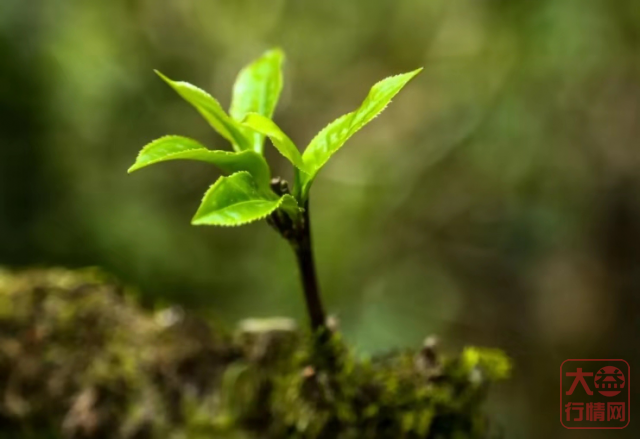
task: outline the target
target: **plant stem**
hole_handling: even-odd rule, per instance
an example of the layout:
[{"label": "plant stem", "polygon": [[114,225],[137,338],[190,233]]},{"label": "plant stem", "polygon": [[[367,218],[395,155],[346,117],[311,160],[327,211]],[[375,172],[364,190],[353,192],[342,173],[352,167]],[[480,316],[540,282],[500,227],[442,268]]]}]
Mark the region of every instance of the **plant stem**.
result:
[{"label": "plant stem", "polygon": [[312,246],[309,212],[309,204],[307,200],[304,207],[304,211],[302,215],[302,223],[299,231],[296,235],[296,239],[292,243],[296,254],[302,282],[307,310],[310,320],[312,331],[315,333],[324,328],[326,323],[326,317],[320,296],[314,260]]},{"label": "plant stem", "polygon": [[[275,212],[267,218],[267,222],[275,229],[290,243],[296,255],[301,278],[307,311],[313,333],[320,335],[320,339],[324,340],[327,336],[326,325],[326,317],[320,296],[312,248],[311,230],[308,198],[304,203],[304,208],[302,213],[294,218],[290,217],[286,212],[279,210]],[[275,177],[271,182],[271,187],[275,194],[279,196],[290,193],[287,183],[279,177]],[[294,188],[300,188],[299,175],[296,169]]]}]

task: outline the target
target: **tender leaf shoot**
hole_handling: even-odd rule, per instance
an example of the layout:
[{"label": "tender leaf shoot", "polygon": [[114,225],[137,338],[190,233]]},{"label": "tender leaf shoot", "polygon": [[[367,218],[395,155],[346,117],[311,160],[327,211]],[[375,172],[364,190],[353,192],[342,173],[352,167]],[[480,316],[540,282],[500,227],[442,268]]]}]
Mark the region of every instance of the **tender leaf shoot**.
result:
[{"label": "tender leaf shoot", "polygon": [[242,127],[225,112],[217,100],[204,91],[193,85],[186,82],[179,82],[171,80],[157,70],[156,73],[180,95],[184,99],[188,102],[200,113],[217,132],[232,143],[233,147],[237,151],[252,149],[250,140],[243,132]]},{"label": "tender leaf shoot", "polygon": [[[280,96],[283,84],[282,68],[285,54],[279,49],[273,49],[243,68],[236,78],[229,113],[225,112],[217,100],[204,91],[186,82],[173,81],[157,71],[158,75],[199,112],[215,130],[232,144],[235,152],[210,150],[195,140],[180,136],[165,136],[150,143],[142,149],[129,173],[156,163],[173,160],[195,160],[214,164],[230,176],[220,178],[207,192],[192,222],[196,225],[236,226],[264,218],[276,210],[287,215],[294,224],[300,221],[301,206],[306,205],[310,187],[316,175],[334,153],[342,147],[347,140],[384,110],[391,100],[421,69],[387,78],[374,85],[358,109],[335,120],[317,134],[302,154],[290,138],[271,120]],[[262,155],[265,136],[269,138],[274,147],[294,165],[293,196],[287,194],[280,197],[271,188],[269,166]]]},{"label": "tender leaf shoot", "polygon": [[270,172],[268,165],[261,155],[251,150],[247,150],[239,152],[232,152],[208,149],[195,140],[180,136],[165,136],[150,143],[141,150],[133,166],[128,169],[129,173],[156,163],[173,160],[193,160],[207,162],[215,165],[226,173],[234,173],[240,171],[248,171],[256,181],[262,190],[269,190]]},{"label": "tender leaf shoot", "polygon": [[276,149],[296,167],[305,172],[309,172],[297,147],[291,140],[274,122],[267,118],[258,114],[249,113],[242,124],[264,135],[269,137]]},{"label": "tender leaf shoot", "polygon": [[222,177],[207,191],[197,212],[192,220],[192,224],[199,225],[238,226],[262,219],[272,213],[285,202],[289,204],[296,201],[289,194],[278,198],[274,195],[269,197],[259,190],[255,181],[249,173],[242,171],[227,177]]},{"label": "tender leaf shoot", "polygon": [[347,140],[384,110],[394,96],[415,76],[423,69],[418,69],[411,72],[390,77],[383,80],[374,85],[360,107],[356,110],[340,117],[319,132],[304,151],[303,158],[305,165],[310,171],[307,179],[303,182],[304,188],[302,193],[306,193],[314,177],[334,153],[344,145]]},{"label": "tender leaf shoot", "polygon": [[[271,119],[279,99],[283,84],[282,66],[285,56],[279,48],[268,51],[259,58],[241,70],[234,85],[230,114],[233,119],[240,122],[250,113],[256,113],[266,118]],[[263,152],[264,135],[257,131],[249,131],[253,149],[258,152]]]}]

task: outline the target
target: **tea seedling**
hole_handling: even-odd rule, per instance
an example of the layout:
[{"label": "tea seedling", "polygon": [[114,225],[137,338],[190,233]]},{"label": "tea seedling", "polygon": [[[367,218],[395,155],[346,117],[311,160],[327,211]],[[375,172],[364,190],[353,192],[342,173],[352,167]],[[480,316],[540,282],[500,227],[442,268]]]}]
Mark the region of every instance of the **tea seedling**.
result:
[{"label": "tea seedling", "polygon": [[[156,163],[173,160],[197,160],[213,164],[229,175],[220,177],[207,191],[192,221],[193,225],[237,226],[265,219],[289,241],[296,253],[303,283],[306,303],[312,329],[316,332],[324,328],[326,319],[319,292],[313,259],[309,218],[309,192],[317,175],[331,157],[357,132],[381,113],[391,100],[421,69],[384,79],[373,86],[359,108],[334,120],[317,134],[302,152],[272,119],[283,85],[282,67],[285,56],[281,50],[274,48],[240,71],[235,83],[229,113],[225,112],[217,100],[204,91],[188,83],[173,81],[160,72],[156,72],[163,80],[198,111],[215,130],[231,144],[233,151],[210,150],[195,140],[186,137],[171,135],[156,140],[143,147],[129,173]],[[265,137],[269,138],[273,146],[294,166],[294,179],[292,185],[280,179],[271,179],[270,169],[263,155]]]}]

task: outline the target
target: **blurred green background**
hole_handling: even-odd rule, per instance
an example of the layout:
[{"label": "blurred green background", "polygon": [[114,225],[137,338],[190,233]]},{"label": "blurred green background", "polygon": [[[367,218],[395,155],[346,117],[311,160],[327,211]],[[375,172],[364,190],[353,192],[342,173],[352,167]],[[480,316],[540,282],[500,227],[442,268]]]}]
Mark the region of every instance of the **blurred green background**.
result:
[{"label": "blurred green background", "polygon": [[[231,324],[244,317],[287,315],[305,319],[294,258],[286,244],[263,223],[236,229],[193,227],[188,223],[204,191],[218,176],[206,163],[171,163],[128,176],[126,170],[144,144],[165,134],[188,135],[215,149],[226,145],[191,108],[153,74],[153,68],[206,89],[226,105],[237,70],[273,45],[287,52],[284,93],[274,119],[301,146],[327,123],[357,106],[374,81],[424,65],[425,69],[375,122],[353,138],[320,175],[310,197],[319,275],[328,310],[338,316],[347,338],[364,354],[418,345],[427,334],[439,334],[447,351],[467,343],[503,347],[517,362],[513,380],[494,393],[490,409],[510,438],[576,437],[558,423],[558,368],[566,358],[625,358],[633,367],[640,362],[637,344],[640,328],[640,4],[637,0],[377,0],[365,1],[223,0],[1,0],[0,5],[0,264],[13,267],[38,265],[101,266],[138,288],[145,304],[176,303]],[[266,157],[277,173],[289,178],[287,162],[270,147]],[[638,437],[638,423],[632,423],[614,437]]]}]

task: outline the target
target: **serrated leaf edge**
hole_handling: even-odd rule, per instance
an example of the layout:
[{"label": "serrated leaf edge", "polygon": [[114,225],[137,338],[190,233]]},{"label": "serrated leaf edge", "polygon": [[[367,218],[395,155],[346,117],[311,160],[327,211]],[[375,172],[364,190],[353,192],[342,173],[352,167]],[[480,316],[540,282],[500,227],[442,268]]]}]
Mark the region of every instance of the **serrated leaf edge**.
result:
[{"label": "serrated leaf edge", "polygon": [[[340,150],[349,139],[345,140],[343,144],[333,150],[322,163],[314,165],[310,162],[310,158],[306,154],[310,147],[330,126],[342,120],[346,121],[350,118],[352,119],[360,109],[375,87],[385,81],[392,80],[401,76],[407,76],[406,80],[400,89],[395,93],[394,97],[416,76],[424,69],[421,67],[412,71],[401,73],[384,78],[375,83],[370,89],[358,108],[350,112],[338,117],[323,127],[313,138],[308,144],[302,154],[303,160],[310,173],[303,173],[303,177],[300,182],[300,192],[299,199],[306,200],[312,184],[318,173],[338,150]],[[388,106],[393,101],[391,99],[380,109],[364,124],[354,125],[353,120],[349,121],[349,125],[346,131],[351,133],[348,137],[352,136],[358,131],[378,117]]]},{"label": "serrated leaf edge", "polygon": [[[231,224],[221,224],[199,223],[195,223],[195,216],[191,219],[191,224],[195,226],[205,226],[210,225],[221,227],[237,227],[255,222],[260,221],[266,218],[278,209],[288,197],[297,202],[293,196],[286,194],[277,199],[271,200],[264,198],[263,202],[276,202],[275,206],[271,211],[264,215],[251,220],[243,221]],[[242,173],[245,173],[253,178],[249,172],[245,171],[240,171],[228,176],[220,177],[205,193],[201,201],[201,205],[203,203],[209,193],[214,190],[217,185],[222,184],[222,181],[227,179],[232,176]],[[252,201],[247,201],[235,204],[232,206],[237,206],[242,204],[246,204],[258,201],[257,199]],[[218,211],[219,212],[229,208],[230,206]]]},{"label": "serrated leaf edge", "polygon": [[[378,81],[370,87],[369,91],[360,105],[362,105],[374,88],[381,83],[402,76],[408,76],[407,80],[400,90],[395,94],[397,95],[407,83],[423,70],[423,66],[410,72],[401,73],[384,78]],[[360,108],[359,107],[352,111],[336,118],[323,127],[310,141],[302,154],[303,159],[304,161],[304,153],[314,142],[322,134],[324,130],[341,119],[353,118]],[[323,168],[329,160],[340,148],[338,148],[329,155],[323,163],[312,168],[305,160],[305,165],[309,168],[307,173],[311,181],[319,171],[319,170]],[[367,123],[360,125],[354,125],[351,121],[348,128],[348,132],[352,132],[353,130],[358,131],[375,119],[388,107],[392,100],[389,100]],[[356,133],[354,133],[349,136],[352,136]]]},{"label": "serrated leaf edge", "polygon": [[[273,210],[266,214],[258,217],[254,219],[232,223],[221,224],[217,223],[206,223],[196,222],[192,218],[191,224],[195,226],[206,226],[229,227],[237,227],[241,226],[255,222],[260,221],[266,218],[279,208],[283,201],[281,199],[272,201],[268,200],[262,200],[262,202],[277,202],[277,203]],[[248,201],[235,204],[233,206],[238,206],[244,204],[248,204],[258,202],[258,199],[253,201]],[[231,206],[224,208],[216,212],[221,212],[231,207]]]}]

